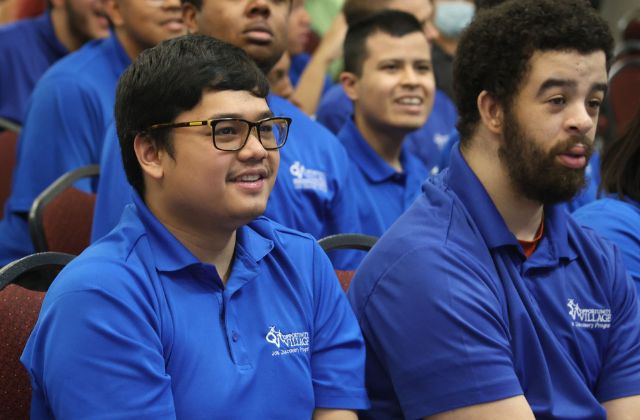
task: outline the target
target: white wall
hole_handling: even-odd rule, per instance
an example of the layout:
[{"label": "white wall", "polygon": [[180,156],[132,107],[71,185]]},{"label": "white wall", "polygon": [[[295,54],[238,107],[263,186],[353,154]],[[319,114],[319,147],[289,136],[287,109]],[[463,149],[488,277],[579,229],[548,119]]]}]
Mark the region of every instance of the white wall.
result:
[{"label": "white wall", "polygon": [[609,22],[614,38],[617,42],[620,40],[618,24],[619,19],[628,11],[640,8],[640,0],[602,0],[601,8],[600,8],[602,16]]}]

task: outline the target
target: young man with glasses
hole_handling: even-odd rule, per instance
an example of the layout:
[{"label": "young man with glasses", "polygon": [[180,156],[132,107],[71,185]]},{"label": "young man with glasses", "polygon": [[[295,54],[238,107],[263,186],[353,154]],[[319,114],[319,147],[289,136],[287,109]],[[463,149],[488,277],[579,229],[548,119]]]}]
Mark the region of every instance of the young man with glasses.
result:
[{"label": "young man with glasses", "polygon": [[[17,164],[13,176],[12,192],[7,202],[3,219],[0,223],[0,266],[34,251],[28,231],[27,215],[34,199],[57,178],[70,170],[99,161],[106,129],[113,120],[113,111],[116,83],[123,70],[145,49],[153,46],[163,40],[184,34],[185,30],[178,0],[105,0],[105,9],[113,25],[113,34],[106,39],[89,43],[79,50],[58,61],[37,83],[28,105],[24,126],[18,145]],[[80,188],[91,190],[95,188],[87,180]]]},{"label": "young man with glasses", "polygon": [[[317,239],[332,234],[359,231],[359,224],[356,207],[352,199],[356,192],[350,178],[350,161],[344,148],[334,136],[283,98],[270,94],[267,99],[270,107],[275,113],[291,117],[294,121],[291,126],[289,146],[281,152],[281,170],[264,215],[286,226],[311,234]],[[183,15],[185,23],[191,32],[208,35],[242,48],[256,63],[266,75],[280,58],[286,49],[287,40],[286,33],[291,0],[203,0],[197,1],[183,0]],[[119,162],[114,158],[119,152],[115,138],[115,130],[111,129],[107,135],[101,160],[101,174],[92,234],[94,240],[109,232],[119,217],[124,205],[129,200]],[[355,260],[345,256],[337,263],[340,268],[354,268]]]},{"label": "young man with glasses", "polygon": [[268,83],[264,75],[240,49],[206,36],[191,35],[164,42],[142,54],[120,79],[116,101],[116,122],[126,174],[136,193],[115,229],[72,262],[52,285],[22,358],[33,380],[33,418],[100,418],[104,417],[256,419],[356,419],[351,410],[367,406],[364,384],[364,344],[357,325],[328,259],[312,237],[283,227],[262,216],[279,167],[279,148],[286,145],[290,119],[273,115],[267,104]]}]

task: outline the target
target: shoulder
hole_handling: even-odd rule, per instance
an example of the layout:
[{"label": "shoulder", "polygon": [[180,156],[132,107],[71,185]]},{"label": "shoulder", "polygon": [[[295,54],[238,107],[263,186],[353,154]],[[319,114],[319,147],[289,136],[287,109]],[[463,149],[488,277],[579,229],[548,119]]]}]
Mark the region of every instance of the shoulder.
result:
[{"label": "shoulder", "polygon": [[627,226],[631,228],[636,227],[640,230],[640,208],[628,202],[616,198],[606,197],[587,204],[577,209],[571,216],[581,225],[590,227],[596,230],[612,226],[617,226],[622,227]]},{"label": "shoulder", "polygon": [[99,47],[106,41],[103,39],[88,42],[80,49],[67,55],[54,63],[44,75],[42,79],[41,83],[56,83],[62,81],[77,85],[84,85],[98,84],[99,80],[96,76],[96,73],[101,73],[108,70],[108,58]]},{"label": "shoulder", "polygon": [[490,254],[473,222],[455,199],[432,185],[425,183],[426,193],[418,197],[414,203],[382,237],[364,259],[355,276],[350,289],[350,295],[369,296],[385,282],[384,286],[415,291],[421,289],[420,293],[430,299],[435,299],[435,292],[442,289],[442,285],[447,283],[456,287],[494,287],[495,271]]},{"label": "shoulder", "polygon": [[126,298],[143,293],[150,285],[150,273],[155,273],[155,269],[152,265],[151,254],[146,241],[144,232],[136,226],[120,224],[117,229],[99,241],[90,246],[64,268],[52,285],[46,296],[59,297],[69,293],[82,291]]}]

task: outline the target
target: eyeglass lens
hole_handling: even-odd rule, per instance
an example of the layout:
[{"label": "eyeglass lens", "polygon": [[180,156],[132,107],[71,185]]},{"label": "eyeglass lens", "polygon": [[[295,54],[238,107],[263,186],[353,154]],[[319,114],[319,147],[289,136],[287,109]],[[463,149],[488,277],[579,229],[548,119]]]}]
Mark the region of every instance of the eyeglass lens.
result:
[{"label": "eyeglass lens", "polygon": [[230,120],[216,121],[212,127],[214,144],[217,148],[230,151],[237,150],[243,147],[250,133],[251,128],[256,125],[259,139],[265,149],[277,149],[286,141],[287,133],[287,124],[286,120],[275,118],[262,121],[256,124],[251,124],[246,121],[233,119]]}]

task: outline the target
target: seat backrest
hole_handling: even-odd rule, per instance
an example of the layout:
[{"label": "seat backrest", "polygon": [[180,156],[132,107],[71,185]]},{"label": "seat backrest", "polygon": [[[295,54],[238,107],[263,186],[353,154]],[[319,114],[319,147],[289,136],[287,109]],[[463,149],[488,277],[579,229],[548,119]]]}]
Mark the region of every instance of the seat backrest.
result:
[{"label": "seat backrest", "polygon": [[13,171],[16,163],[16,152],[18,137],[18,133],[8,130],[0,131],[0,220],[3,217],[4,205],[10,194]]},{"label": "seat backrest", "polygon": [[19,360],[30,333],[38,317],[44,293],[29,290],[17,285],[11,284],[0,292],[0,344],[0,393],[0,419],[28,419],[31,396],[31,388],[28,375]]},{"label": "seat backrest", "polygon": [[618,136],[623,133],[626,128],[633,118],[640,105],[640,57],[625,57],[613,63],[610,71],[609,88],[608,94],[611,107],[612,115],[614,119],[613,124],[615,128],[614,134]]},{"label": "seat backrest", "polygon": [[[369,251],[377,241],[378,237],[363,234],[345,233],[327,236],[321,239],[318,242],[325,252],[342,249],[352,249],[364,251]],[[348,289],[355,272],[354,270],[340,270],[336,269],[335,271],[342,288],[346,293]]]},{"label": "seat backrest", "polygon": [[89,165],[69,172],[60,177],[39,195],[34,201],[29,214],[29,227],[31,236],[36,252],[51,251],[58,251],[77,255],[89,245],[90,241],[91,227],[96,197],[94,193],[85,192],[73,187],[74,182],[87,177],[93,177],[99,175],[99,165]]},{"label": "seat backrest", "polygon": [[0,391],[0,419],[28,419],[31,396],[31,388],[28,375],[19,360],[27,340],[37,319],[45,292],[57,274],[75,256],[54,252],[29,255],[0,268]]}]

